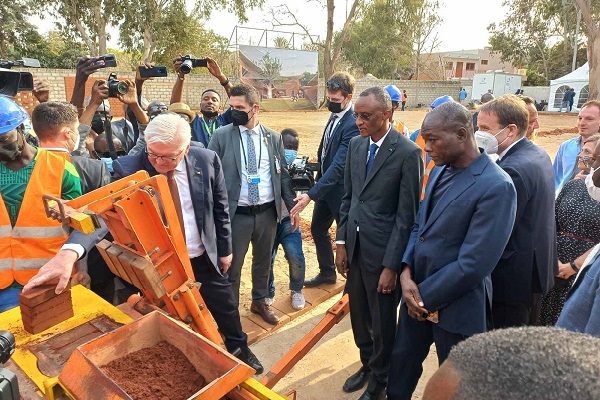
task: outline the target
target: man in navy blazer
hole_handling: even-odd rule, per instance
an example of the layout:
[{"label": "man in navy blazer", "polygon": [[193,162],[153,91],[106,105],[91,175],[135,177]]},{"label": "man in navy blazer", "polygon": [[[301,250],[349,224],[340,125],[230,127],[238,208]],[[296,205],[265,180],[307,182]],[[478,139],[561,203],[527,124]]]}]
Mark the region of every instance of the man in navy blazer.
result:
[{"label": "man in navy blazer", "polygon": [[219,329],[225,340],[225,344],[229,352],[241,351],[238,357],[256,370],[260,374],[264,369],[247,344],[247,335],[243,332],[239,313],[231,285],[228,280],[227,273],[232,257],[231,228],[227,192],[220,159],[215,152],[195,146],[190,146],[191,130],[188,123],[175,113],[163,113],[152,120],[145,131],[146,151],[117,159],[113,164],[117,178],[127,176],[139,170],[147,170],[151,175],[164,174],[175,180],[181,206],[183,224],[187,247],[196,281],[201,283],[200,292]]},{"label": "man in navy blazer", "polygon": [[493,291],[492,315],[495,329],[538,324],[542,295],[547,293],[554,284],[554,278],[558,272],[556,241],[554,187],[554,177],[552,163],[546,152],[525,137],[528,127],[529,112],[523,100],[511,94],[502,96],[482,106],[478,118],[479,131],[487,132],[495,136],[493,144],[498,143],[497,150],[499,157],[497,164],[511,177],[517,192],[517,213],[510,239],[492,275]]},{"label": "man in navy blazer", "polygon": [[410,399],[422,372],[422,363],[428,355],[431,344],[435,342],[440,364],[445,360],[452,346],[472,335],[486,331],[491,303],[491,274],[505,247],[511,233],[516,211],[516,192],[510,177],[483,152],[478,149],[473,133],[472,116],[466,108],[455,102],[448,102],[434,109],[426,116],[421,129],[426,151],[436,164],[428,183],[425,197],[419,209],[403,259],[400,280],[403,300],[401,304],[399,322],[391,358],[387,392],[388,399]]},{"label": "man in navy blazer", "polygon": [[340,222],[340,211],[344,189],[344,172],[347,153],[350,140],[359,134],[356,124],[356,119],[353,114],[354,110],[351,102],[355,85],[355,79],[349,74],[345,72],[337,72],[326,82],[327,96],[329,103],[328,108],[332,113],[326,127],[318,149],[318,160],[321,166],[317,174],[317,183],[307,192],[294,199],[298,202],[291,211],[291,216],[298,216],[311,200],[315,201],[311,226],[311,233],[315,244],[319,269],[319,274],[313,278],[305,280],[305,287],[313,287],[323,284],[336,283],[336,274],[333,252],[329,230],[334,220],[338,226]]}]

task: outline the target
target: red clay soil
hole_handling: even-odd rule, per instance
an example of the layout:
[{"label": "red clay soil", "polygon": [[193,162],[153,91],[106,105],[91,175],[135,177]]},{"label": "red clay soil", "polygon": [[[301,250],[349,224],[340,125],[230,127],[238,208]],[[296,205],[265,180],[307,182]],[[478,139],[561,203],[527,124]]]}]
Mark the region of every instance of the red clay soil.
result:
[{"label": "red clay soil", "polygon": [[114,360],[101,369],[112,379],[133,399],[140,400],[160,399],[179,400],[187,399],[207,384],[204,377],[200,375],[182,352],[171,344],[161,341],[152,347],[139,350],[119,359]]}]

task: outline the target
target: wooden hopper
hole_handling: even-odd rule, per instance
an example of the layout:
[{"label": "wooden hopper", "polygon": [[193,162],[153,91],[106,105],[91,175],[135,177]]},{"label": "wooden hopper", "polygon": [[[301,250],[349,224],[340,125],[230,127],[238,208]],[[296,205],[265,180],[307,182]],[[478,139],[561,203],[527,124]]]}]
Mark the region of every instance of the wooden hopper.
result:
[{"label": "wooden hopper", "polygon": [[[99,368],[110,362],[141,349],[152,347],[161,341],[165,341],[176,347],[185,355],[200,374],[206,379],[207,385],[188,399],[216,400],[225,396],[245,380],[255,374],[253,369],[181,323],[157,311],[154,311],[138,320],[117,329],[77,348],[68,360],[59,376],[59,381],[75,399],[130,399],[132,398]],[[169,375],[169,370],[163,372]]]}]

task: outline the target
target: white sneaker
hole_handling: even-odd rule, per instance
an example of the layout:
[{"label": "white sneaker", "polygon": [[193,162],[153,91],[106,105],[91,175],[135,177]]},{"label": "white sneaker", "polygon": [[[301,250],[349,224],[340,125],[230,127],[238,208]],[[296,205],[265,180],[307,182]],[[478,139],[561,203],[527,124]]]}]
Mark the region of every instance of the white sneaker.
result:
[{"label": "white sneaker", "polygon": [[304,308],[305,306],[305,299],[303,293],[300,291],[293,291],[292,289],[291,294],[292,308],[296,310],[300,310]]},{"label": "white sneaker", "polygon": [[274,297],[267,297],[263,300],[265,300],[266,305],[270,307],[274,302]]}]

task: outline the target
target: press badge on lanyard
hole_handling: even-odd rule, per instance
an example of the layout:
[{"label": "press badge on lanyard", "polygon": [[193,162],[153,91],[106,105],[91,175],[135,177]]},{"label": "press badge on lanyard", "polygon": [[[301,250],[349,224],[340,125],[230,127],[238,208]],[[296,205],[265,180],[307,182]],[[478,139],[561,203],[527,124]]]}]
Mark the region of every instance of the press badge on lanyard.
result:
[{"label": "press badge on lanyard", "polygon": [[259,184],[260,182],[260,176],[257,174],[248,174],[247,178],[247,182],[250,184]]}]

